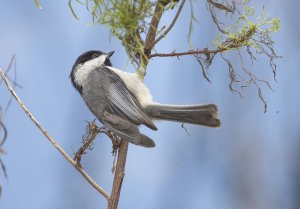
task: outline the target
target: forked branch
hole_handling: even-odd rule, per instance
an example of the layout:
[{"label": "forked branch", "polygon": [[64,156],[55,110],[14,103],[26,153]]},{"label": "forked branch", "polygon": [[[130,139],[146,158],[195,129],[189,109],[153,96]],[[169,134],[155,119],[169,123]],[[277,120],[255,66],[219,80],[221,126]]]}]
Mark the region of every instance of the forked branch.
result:
[{"label": "forked branch", "polygon": [[175,24],[181,12],[186,0],[183,0],[180,5],[175,16],[173,20],[169,26],[163,33],[162,35],[161,35],[153,42],[152,47],[154,46],[169,33]]},{"label": "forked branch", "polygon": [[158,0],[156,4],[149,28],[146,36],[143,48],[144,48],[144,52],[140,55],[142,56],[138,58],[140,62],[140,67],[137,73],[140,79],[143,80],[146,74],[146,66],[148,65],[151,52],[155,44],[154,44],[157,33],[157,29],[163,13],[166,5],[171,2],[167,0]]}]

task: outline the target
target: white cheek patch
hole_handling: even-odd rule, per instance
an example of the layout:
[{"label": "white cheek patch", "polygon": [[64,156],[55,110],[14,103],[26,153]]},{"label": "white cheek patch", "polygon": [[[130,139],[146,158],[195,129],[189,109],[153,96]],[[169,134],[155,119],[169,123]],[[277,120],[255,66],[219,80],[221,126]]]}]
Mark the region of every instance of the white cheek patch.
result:
[{"label": "white cheek patch", "polygon": [[74,80],[77,85],[82,86],[83,86],[84,83],[87,77],[91,71],[95,69],[95,68],[100,66],[103,65],[106,59],[107,55],[102,55],[98,57],[88,61],[83,64],[82,64],[78,66],[74,75]]}]

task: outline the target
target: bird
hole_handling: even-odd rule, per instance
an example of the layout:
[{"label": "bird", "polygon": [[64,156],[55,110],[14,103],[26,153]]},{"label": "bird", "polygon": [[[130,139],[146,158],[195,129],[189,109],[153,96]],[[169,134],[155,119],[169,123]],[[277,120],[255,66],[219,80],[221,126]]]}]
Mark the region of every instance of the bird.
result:
[{"label": "bird", "polygon": [[136,73],[129,73],[113,67],[110,59],[115,51],[107,52],[107,53],[97,50],[91,50],[83,53],[78,57],[72,67],[70,75],[71,83],[79,93],[89,109],[98,120],[103,124],[105,128],[109,130],[120,138],[128,141],[133,144],[148,148],[155,147],[155,142],[149,137],[143,134],[139,130],[139,126],[144,125],[153,130],[157,130],[157,127],[153,121],[162,120],[173,121],[182,123],[186,123],[211,127],[219,127],[221,123],[218,114],[218,110],[216,104],[194,105],[175,105],[161,104],[153,101],[151,93],[144,83],[139,78]]}]

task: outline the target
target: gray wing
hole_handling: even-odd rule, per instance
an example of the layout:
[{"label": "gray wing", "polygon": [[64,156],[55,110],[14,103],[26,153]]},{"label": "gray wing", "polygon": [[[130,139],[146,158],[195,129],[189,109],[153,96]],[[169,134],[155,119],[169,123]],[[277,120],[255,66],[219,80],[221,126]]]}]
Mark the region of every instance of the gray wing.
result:
[{"label": "gray wing", "polygon": [[157,130],[157,127],[153,123],[150,117],[145,113],[140,104],[132,93],[128,89],[122,79],[114,72],[107,68],[104,67],[96,71],[101,74],[100,76],[102,85],[105,89],[105,93],[108,99],[107,110],[112,114],[129,121],[137,125],[143,124],[154,130]]},{"label": "gray wing", "polygon": [[126,139],[130,142],[134,144],[146,147],[155,147],[155,145],[154,141],[150,138],[140,133],[138,128],[137,125],[136,125],[129,121],[112,114],[107,112],[108,111],[104,111],[103,115],[102,115],[104,120],[110,129],[115,133],[122,138]]}]

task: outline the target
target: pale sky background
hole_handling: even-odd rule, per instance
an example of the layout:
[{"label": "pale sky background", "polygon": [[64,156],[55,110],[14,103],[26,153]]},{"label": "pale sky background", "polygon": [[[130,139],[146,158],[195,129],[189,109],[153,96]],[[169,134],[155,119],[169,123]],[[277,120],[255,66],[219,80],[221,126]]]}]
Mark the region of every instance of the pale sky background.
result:
[{"label": "pale sky background", "polygon": [[[227,65],[217,56],[209,71],[211,85],[203,78],[198,64],[192,57],[170,58],[159,58],[151,60],[145,82],[157,102],[177,104],[214,103],[218,105],[223,126],[219,130],[185,124],[190,136],[181,128],[181,124],[166,122],[158,123],[159,131],[154,132],[142,126],[142,132],[154,139],[157,147],[152,150],[130,145],[119,208],[158,209],[170,208],[175,209],[245,209],[300,209],[300,137],[300,95],[299,68],[300,28],[299,1],[265,0],[265,6],[270,15],[280,17],[282,29],[274,36],[276,51],[284,58],[277,61],[278,70],[277,83],[273,81],[268,62],[264,60],[253,66],[256,72],[261,73],[271,80],[274,91],[264,88],[265,99],[268,103],[268,112],[264,113],[255,88],[245,90],[243,100],[228,90],[229,81]],[[77,21],[70,12],[67,1],[41,1],[43,11],[38,10],[32,1],[1,1],[0,16],[0,66],[5,69],[14,53],[17,58],[17,82],[24,87],[15,89],[20,97],[40,122],[47,130],[69,154],[80,147],[81,136],[84,132],[86,123],[94,118],[70,83],[69,74],[74,61],[82,52],[92,49],[107,51],[115,50],[112,60],[114,66],[131,72],[135,70],[128,63],[128,59],[119,41],[111,36],[106,26],[88,25],[92,20],[85,8],[78,5],[74,7],[81,19]],[[106,200],[94,190],[73,167],[68,164],[30,121],[18,105],[13,102],[4,120],[9,133],[7,141],[3,147],[6,153],[2,158],[6,166],[8,179],[0,172],[0,183],[2,187],[0,202],[0,209],[80,209],[84,208],[95,209],[106,207]],[[112,166],[111,143],[105,136],[99,136],[95,142],[94,150],[83,157],[83,165],[92,177],[109,192],[113,176],[110,170]],[[201,48],[207,47],[218,34],[212,23],[204,2],[194,3],[199,23],[194,27],[192,39],[195,46]],[[183,50],[188,48],[187,39],[189,23],[189,7],[188,0],[179,21],[167,38],[158,45],[157,52],[170,52],[175,49]],[[6,103],[8,96],[7,89],[0,85],[0,106]],[[174,15],[170,14],[161,23],[168,23]],[[253,1],[257,8],[262,8],[262,1]],[[227,56],[235,63],[239,59],[230,55]]]}]

